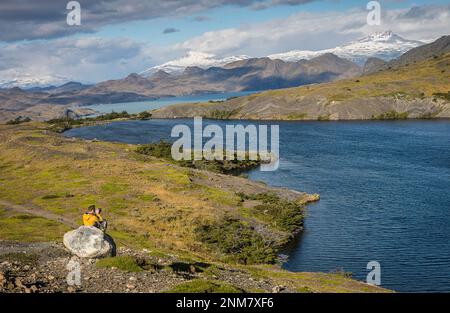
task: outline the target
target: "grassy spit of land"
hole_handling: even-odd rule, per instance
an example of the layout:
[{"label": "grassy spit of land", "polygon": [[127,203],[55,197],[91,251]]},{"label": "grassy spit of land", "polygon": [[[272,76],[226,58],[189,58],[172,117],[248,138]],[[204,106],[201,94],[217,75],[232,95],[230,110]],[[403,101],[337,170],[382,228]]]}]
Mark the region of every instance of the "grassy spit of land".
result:
[{"label": "grassy spit of land", "polygon": [[[112,288],[126,286],[117,281],[117,273],[140,272],[138,279],[142,279],[141,289],[112,289],[118,291],[224,291],[270,291],[281,285],[283,290],[295,292],[376,292],[384,290],[357,282],[341,274],[293,273],[282,270],[277,263],[277,248],[292,238],[302,227],[305,204],[318,198],[303,193],[269,187],[264,184],[237,177],[180,166],[166,160],[139,153],[136,145],[90,141],[68,138],[49,130],[49,125],[41,123],[25,123],[16,125],[0,125],[0,241],[26,245],[30,242],[49,242],[60,241],[65,231],[78,225],[83,208],[93,203],[105,209],[105,217],[111,221],[110,233],[121,247],[118,258],[102,261],[97,264],[94,277],[90,284],[97,287],[86,291],[104,291],[94,278],[111,276]],[[189,270],[176,270],[176,279],[155,289],[145,282],[165,274],[173,276],[173,266],[179,263]],[[0,258],[11,257],[11,251],[0,243]],[[66,266],[46,262],[49,271]],[[61,255],[55,251],[51,255]]]}]

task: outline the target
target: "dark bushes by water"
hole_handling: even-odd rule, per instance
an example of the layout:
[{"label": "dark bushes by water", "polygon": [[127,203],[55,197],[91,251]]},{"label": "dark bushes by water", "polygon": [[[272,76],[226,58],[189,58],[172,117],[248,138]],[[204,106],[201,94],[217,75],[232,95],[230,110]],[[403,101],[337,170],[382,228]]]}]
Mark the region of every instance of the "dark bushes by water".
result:
[{"label": "dark bushes by water", "polygon": [[276,251],[271,242],[267,242],[255,229],[239,220],[228,216],[226,216],[218,221],[210,224],[198,226],[195,230],[198,239],[212,248],[218,250],[222,253],[227,255],[230,260],[244,264],[253,264],[274,263],[276,260]]},{"label": "dark bushes by water", "polygon": [[90,117],[81,119],[77,119],[69,118],[68,117],[49,120],[46,122],[51,125],[50,129],[57,132],[63,132],[70,129],[74,127],[97,122],[102,122],[111,121],[119,119],[125,119],[146,120],[150,119],[152,115],[151,113],[145,111],[137,114],[129,114],[126,110],[121,112],[114,112],[97,116],[95,117]]},{"label": "dark bushes by water", "polygon": [[242,193],[238,193],[242,200],[242,201],[249,200],[259,200],[263,203],[255,206],[252,211],[257,217],[269,223],[273,227],[277,229],[291,233],[295,232],[301,229],[303,225],[304,213],[304,206],[294,201],[289,201],[282,199],[277,195],[273,193],[264,193],[253,195],[247,195]]},{"label": "dark bushes by water", "polygon": [[407,113],[409,112],[398,112],[394,110],[387,112],[377,115],[373,115],[372,118],[374,120],[396,120],[407,119],[409,114]]},{"label": "dark bushes by water", "polygon": [[[233,261],[246,264],[275,263],[277,257],[276,252],[281,243],[268,240],[256,230],[242,221],[228,216],[226,216],[215,222],[197,227],[195,231],[198,239],[202,242],[226,255]],[[303,227],[304,211],[304,206],[294,201],[284,200],[274,193],[263,193],[252,195],[241,193],[236,194],[241,197],[242,201],[251,200],[256,200],[262,202],[251,209],[251,214],[255,217],[262,220],[275,229],[283,231],[292,235]]]},{"label": "dark bushes by water", "polygon": [[229,174],[239,174],[250,169],[256,168],[261,165],[261,160],[249,160],[247,155],[247,160],[237,160],[237,156],[235,153],[235,158],[232,160],[196,160],[188,161],[190,160],[174,161],[171,154],[171,144],[161,140],[160,142],[143,145],[137,148],[136,152],[140,154],[161,158],[174,162],[180,166],[210,171],[218,173]]},{"label": "dark bushes by water", "polygon": [[29,122],[32,120],[28,117],[24,117],[20,116],[16,118],[7,122],[6,124],[9,125],[16,125],[28,122]]}]

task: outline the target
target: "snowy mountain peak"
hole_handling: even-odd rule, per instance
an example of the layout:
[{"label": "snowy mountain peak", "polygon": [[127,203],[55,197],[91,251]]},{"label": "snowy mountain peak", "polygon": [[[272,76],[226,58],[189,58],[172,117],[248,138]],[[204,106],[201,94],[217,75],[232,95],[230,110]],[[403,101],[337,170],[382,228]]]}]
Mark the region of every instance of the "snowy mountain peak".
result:
[{"label": "snowy mountain peak", "polygon": [[250,58],[250,57],[245,55],[233,56],[222,58],[217,58],[214,54],[204,53],[205,52],[188,51],[186,55],[178,59],[164,63],[164,64],[150,68],[138,74],[145,76],[150,76],[155,73],[159,71],[163,71],[167,73],[179,73],[183,72],[186,68],[191,67],[197,67],[205,69],[211,67],[217,66],[218,67],[236,61],[238,61]]},{"label": "snowy mountain peak", "polygon": [[276,59],[280,59],[286,61],[297,61],[303,59],[310,59],[326,53],[332,53],[338,56],[352,61],[361,65],[365,63],[368,58],[375,57],[388,61],[396,58],[413,48],[423,45],[425,43],[418,41],[405,39],[391,31],[386,31],[372,34],[353,42],[334,48],[317,51],[310,51],[296,50],[269,56],[269,58]]},{"label": "snowy mountain peak", "polygon": [[391,31],[387,31],[383,32],[377,32],[369,35],[363,38],[358,40],[358,42],[366,42],[375,41],[388,42],[396,39],[398,39],[396,38],[405,40],[399,36],[395,34]]},{"label": "snowy mountain peak", "polygon": [[[308,60],[324,54],[330,53],[342,58],[347,59],[361,65],[365,63],[368,58],[375,57],[388,61],[396,58],[413,48],[426,44],[423,42],[406,39],[389,30],[387,31],[374,33],[355,41],[334,48],[316,51],[302,50],[295,50],[282,53],[274,54],[267,56],[271,59],[278,59],[289,62],[295,62],[303,59]],[[148,69],[138,74],[145,76],[151,76],[160,71],[177,74],[181,73],[188,67],[196,67],[204,69],[211,67],[221,67],[232,62],[250,59],[248,55],[242,55],[219,58],[212,54],[201,52],[189,51],[185,56]]]},{"label": "snowy mountain peak", "polygon": [[44,74],[36,75],[29,73],[24,73],[14,70],[7,70],[0,72],[2,78],[0,78],[0,88],[6,88],[20,87],[25,89],[37,87],[41,87],[58,86],[73,80],[69,78],[57,75],[49,74]]},{"label": "snowy mountain peak", "polygon": [[386,43],[398,43],[396,44],[405,43],[412,43],[423,44],[422,42],[411,40],[406,39],[396,34],[391,31],[386,31],[384,32],[376,32],[358,40],[356,41],[359,43],[377,42]]}]

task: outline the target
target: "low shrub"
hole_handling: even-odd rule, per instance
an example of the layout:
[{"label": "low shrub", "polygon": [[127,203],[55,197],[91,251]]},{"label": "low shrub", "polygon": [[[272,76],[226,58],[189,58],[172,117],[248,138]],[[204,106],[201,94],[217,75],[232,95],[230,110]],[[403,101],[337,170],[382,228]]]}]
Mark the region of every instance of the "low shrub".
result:
[{"label": "low shrub", "polygon": [[88,117],[80,119],[75,119],[67,117],[52,119],[45,122],[50,124],[50,130],[57,132],[63,132],[72,128],[75,126],[79,126],[91,123],[111,121],[119,119],[132,119],[147,120],[151,118],[152,114],[146,111],[136,114],[129,114],[126,110],[121,112],[113,112],[101,115],[94,117]]},{"label": "low shrub", "polygon": [[317,120],[320,121],[328,121],[330,120],[330,116],[329,114],[327,115],[322,115],[318,116]]},{"label": "low shrub", "polygon": [[183,167],[193,168],[202,170],[206,170],[218,173],[238,175],[247,170],[253,169],[261,165],[261,160],[249,160],[248,153],[245,160],[237,160],[237,156],[235,152],[235,158],[232,160],[196,160],[188,161],[190,160],[174,161],[172,157],[171,150],[172,145],[169,143],[161,140],[160,142],[143,145],[139,146],[136,150],[137,153],[158,158],[162,158],[175,163]]},{"label": "low shrub", "polygon": [[274,193],[264,193],[253,195],[248,195],[241,193],[236,194],[241,197],[242,201],[249,200],[258,200],[263,203],[255,206],[252,211],[256,216],[269,223],[273,227],[280,230],[292,233],[298,231],[303,226],[304,214],[304,207],[303,205],[293,201],[289,201],[282,199]]},{"label": "low shrub", "polygon": [[20,116],[16,118],[7,122],[6,124],[9,125],[16,125],[29,122],[32,120],[28,117],[24,117]]},{"label": "low shrub", "polygon": [[138,119],[143,120],[149,120],[152,116],[152,114],[147,111],[146,111],[139,113],[137,116]]},{"label": "low shrub", "polygon": [[379,114],[380,115],[373,115],[372,118],[374,120],[398,120],[407,119],[409,115],[409,113],[407,112],[398,112],[394,110],[391,110],[391,111]]},{"label": "low shrub", "polygon": [[432,95],[438,98],[444,99],[445,100],[450,101],[450,91],[446,93],[435,93]]},{"label": "low shrub", "polygon": [[205,118],[219,120],[226,120],[230,119],[233,115],[237,113],[237,111],[235,110],[225,111],[227,110],[214,110],[206,116],[205,117]]},{"label": "low shrub", "polygon": [[199,241],[206,244],[210,247],[226,255],[229,260],[239,263],[246,264],[254,264],[275,263],[276,259],[276,251],[272,243],[267,241],[252,227],[245,224],[239,220],[225,215],[225,217],[213,223],[199,226],[194,230]]}]

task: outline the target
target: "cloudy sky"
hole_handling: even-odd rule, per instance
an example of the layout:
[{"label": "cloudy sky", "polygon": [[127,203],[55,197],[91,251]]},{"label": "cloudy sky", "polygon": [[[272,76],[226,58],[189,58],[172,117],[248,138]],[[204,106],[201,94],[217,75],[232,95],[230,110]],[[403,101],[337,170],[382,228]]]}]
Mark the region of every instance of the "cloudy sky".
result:
[{"label": "cloudy sky", "polygon": [[133,72],[140,72],[148,68],[182,56],[191,51],[214,54],[220,57],[243,54],[257,57],[296,49],[305,50],[317,50],[334,47],[379,31],[391,30],[407,39],[430,40],[450,33],[450,1],[400,0],[381,0],[382,14],[381,26],[367,26],[367,0],[165,0],[79,0],[81,7],[81,26],[69,26],[66,21],[68,12],[66,0],[0,0],[0,79],[4,81],[9,79],[29,77],[50,79],[54,78],[93,82],[124,77]]}]

